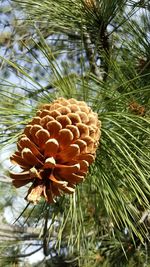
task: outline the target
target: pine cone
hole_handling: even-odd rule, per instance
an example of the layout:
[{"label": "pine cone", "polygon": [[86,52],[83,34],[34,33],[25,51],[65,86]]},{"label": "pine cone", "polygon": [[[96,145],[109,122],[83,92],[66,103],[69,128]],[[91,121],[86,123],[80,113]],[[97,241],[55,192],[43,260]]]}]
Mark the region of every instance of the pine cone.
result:
[{"label": "pine cone", "polygon": [[135,101],[134,101],[130,103],[129,106],[130,111],[137,115],[142,116],[144,116],[146,111],[144,106],[142,106]]},{"label": "pine cone", "polygon": [[94,0],[84,0],[84,5],[85,3],[86,7],[90,9],[96,7],[96,1]]},{"label": "pine cone", "polygon": [[88,171],[89,165],[94,161],[100,135],[100,123],[97,116],[85,102],[72,99],[67,100],[63,98],[59,98],[50,104],[44,104],[32,120],[25,128],[17,143],[18,150],[10,158],[13,163],[20,166],[23,171],[20,173],[10,173],[10,176],[13,180],[13,185],[18,188],[32,182],[32,184],[25,199],[36,204],[43,195],[48,203],[54,202],[54,197],[59,196],[62,192],[69,193],[73,193],[77,184],[83,181]]}]

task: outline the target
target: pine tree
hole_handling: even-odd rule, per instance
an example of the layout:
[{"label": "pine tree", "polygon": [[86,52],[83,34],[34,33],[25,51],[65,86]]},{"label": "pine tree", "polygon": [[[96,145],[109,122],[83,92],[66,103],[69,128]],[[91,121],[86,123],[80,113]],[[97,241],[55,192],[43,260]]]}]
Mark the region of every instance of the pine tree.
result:
[{"label": "pine tree", "polygon": [[[2,162],[0,182],[1,186],[0,206],[1,214],[1,257],[0,262],[1,266],[30,266],[29,256],[41,250],[44,256],[32,266],[75,266],[79,267],[104,266],[113,267],[150,266],[149,242],[150,212],[150,186],[149,182],[150,170],[149,164],[150,156],[150,107],[150,7],[149,1],[105,0],[65,0],[58,1],[48,0],[15,0],[11,1],[4,0],[1,4],[3,31],[0,40],[2,51],[0,56],[1,62],[1,79],[0,102],[1,124],[1,158]],[[53,198],[48,197],[48,193],[37,193],[40,195],[31,194],[37,185],[35,177],[43,181],[48,172],[44,170],[44,174],[35,168],[30,169],[30,178],[34,177],[35,181],[31,184],[19,184],[17,176],[24,169],[21,179],[29,180],[29,149],[26,142],[35,141],[34,132],[27,134],[28,128],[35,124],[38,126],[39,146],[43,147],[46,142],[48,148],[56,148],[59,142],[65,150],[61,155],[61,165],[66,153],[65,147],[75,138],[72,131],[65,140],[62,132],[62,137],[49,142],[46,130],[41,129],[42,112],[46,109],[48,117],[53,102],[57,104],[55,111],[61,110],[64,119],[69,121],[81,136],[80,121],[76,128],[66,110],[68,103],[75,114],[83,111],[79,109],[78,103],[86,103],[98,118],[87,138],[80,142],[80,153],[84,145],[88,147],[91,157],[88,165],[80,167],[87,158],[75,158],[79,161],[70,162],[70,167],[75,173],[60,170],[56,175],[62,171],[67,179],[75,179],[66,186],[66,180],[59,182],[52,177],[51,183],[57,183],[58,187]],[[20,154],[14,154],[17,149],[25,154],[25,162],[19,161]],[[53,155],[48,154],[50,158],[45,167],[55,165]],[[21,169],[15,168],[10,159],[20,163]],[[30,152],[30,157],[36,166],[37,159]],[[88,124],[85,120],[82,130],[86,131]],[[65,136],[71,128],[64,126]],[[84,113],[88,114],[88,109],[84,107]],[[38,149],[32,147],[37,156]],[[63,102],[63,108],[57,106]],[[59,120],[55,125],[55,130],[59,124]],[[63,194],[68,191],[72,194]],[[101,135],[97,144],[100,131]],[[74,186],[80,179],[80,183]]]}]

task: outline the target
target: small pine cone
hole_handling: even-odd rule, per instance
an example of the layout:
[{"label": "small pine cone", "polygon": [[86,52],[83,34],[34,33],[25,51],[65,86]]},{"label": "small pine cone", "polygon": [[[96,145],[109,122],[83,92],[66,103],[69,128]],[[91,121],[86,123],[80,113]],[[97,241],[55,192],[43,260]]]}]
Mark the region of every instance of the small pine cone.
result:
[{"label": "small pine cone", "polygon": [[140,116],[144,116],[146,111],[145,112],[145,108],[146,107],[142,106],[135,101],[134,101],[130,103],[129,106],[129,110],[135,114]]},{"label": "small pine cone", "polygon": [[13,185],[18,188],[32,182],[31,186],[26,197],[27,200],[36,204],[43,195],[48,203],[54,202],[54,197],[59,196],[62,192],[69,193],[73,193],[77,184],[83,181],[88,171],[89,165],[94,161],[100,135],[100,122],[98,121],[98,117],[85,102],[72,99],[67,100],[63,98],[59,98],[50,104],[43,105],[32,120],[25,128],[17,143],[18,151],[13,154],[10,159],[15,164],[20,166],[23,171],[20,173],[15,173],[11,172],[10,176],[13,180]]},{"label": "small pine cone", "polygon": [[87,8],[91,9],[95,7],[96,5],[96,1],[94,0],[85,0],[84,2]]}]

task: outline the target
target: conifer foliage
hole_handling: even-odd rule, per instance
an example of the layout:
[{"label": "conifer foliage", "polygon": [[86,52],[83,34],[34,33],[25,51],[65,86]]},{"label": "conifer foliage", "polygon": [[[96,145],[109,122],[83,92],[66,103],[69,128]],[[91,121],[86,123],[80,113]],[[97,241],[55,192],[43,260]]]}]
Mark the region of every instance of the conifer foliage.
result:
[{"label": "conifer foliage", "polygon": [[0,201],[1,221],[0,234],[1,238],[0,255],[0,266],[38,266],[115,267],[150,266],[150,217],[150,94],[150,6],[149,1],[111,0],[47,0],[13,0],[9,1],[3,0],[0,5],[2,34],[0,38],[1,85],[0,94],[0,114],[1,118],[0,137],[1,151],[0,158],[2,163],[0,179],[1,187]]}]

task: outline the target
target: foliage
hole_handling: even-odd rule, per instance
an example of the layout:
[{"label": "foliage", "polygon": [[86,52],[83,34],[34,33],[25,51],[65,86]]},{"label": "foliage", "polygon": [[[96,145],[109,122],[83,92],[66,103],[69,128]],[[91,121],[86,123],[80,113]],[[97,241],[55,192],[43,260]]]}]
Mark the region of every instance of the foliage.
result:
[{"label": "foliage", "polygon": [[[74,195],[57,199],[56,203],[49,206],[42,200],[37,206],[28,205],[22,200],[26,193],[26,189],[15,190],[10,184],[10,179],[6,179],[8,184],[1,180],[1,188],[0,207],[3,214],[2,224],[8,225],[5,214],[9,207],[15,214],[10,216],[15,223],[12,227],[10,233],[17,233],[14,237],[2,235],[1,252],[1,266],[25,266],[25,259],[37,251],[43,250],[44,258],[34,266],[63,266],[146,266],[150,266],[149,245],[149,232],[150,186],[149,182],[150,170],[149,164],[150,156],[150,116],[149,102],[150,90],[149,83],[150,79],[149,56],[150,47],[149,32],[149,1],[110,1],[98,0],[84,1],[80,0],[64,1],[30,1],[13,0],[8,6],[6,0],[2,8],[10,23],[14,19],[14,23],[10,31],[9,42],[4,38],[0,40],[0,44],[6,52],[0,56],[1,62],[1,81],[0,102],[1,128],[0,132],[2,152],[8,159],[14,150],[16,141],[22,130],[36,112],[41,103],[48,103],[60,96],[68,98],[72,97],[86,101],[99,116],[102,124],[102,134],[96,160],[83,184],[79,185]],[[2,164],[2,175],[9,176],[8,167],[13,168],[7,158]],[[6,184],[11,194],[5,195]],[[12,8],[16,10],[12,16]]]}]

